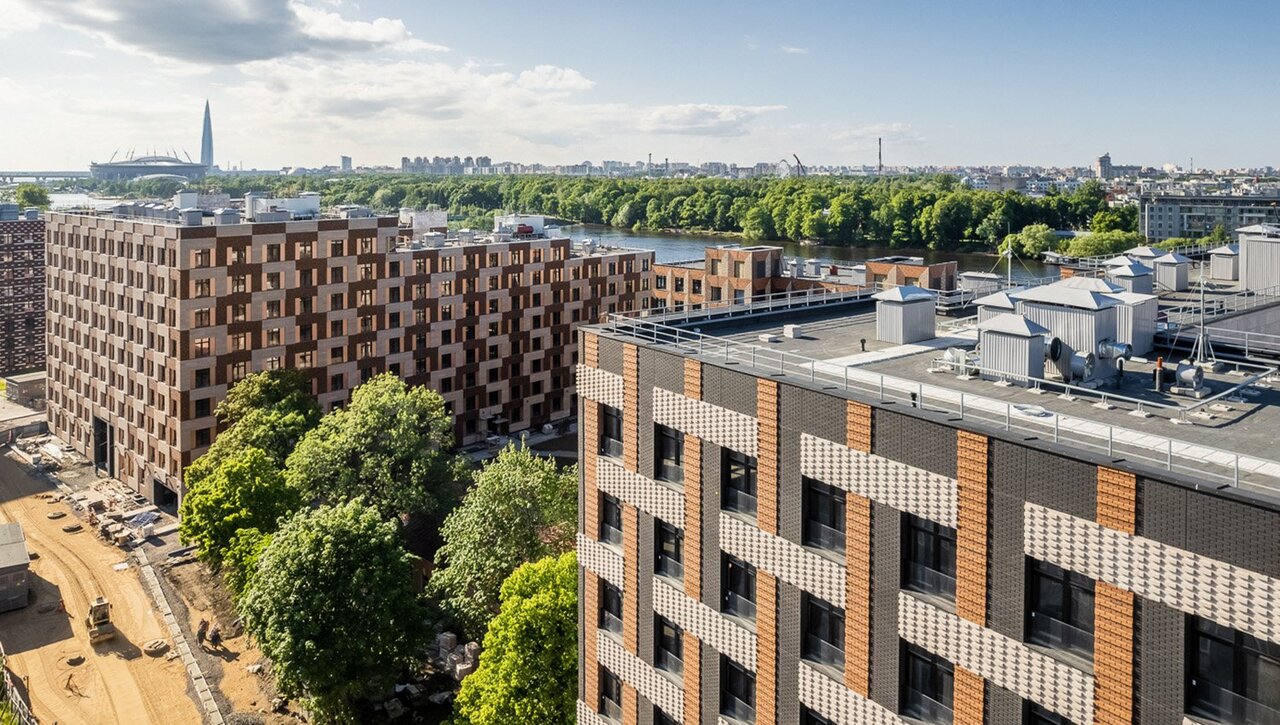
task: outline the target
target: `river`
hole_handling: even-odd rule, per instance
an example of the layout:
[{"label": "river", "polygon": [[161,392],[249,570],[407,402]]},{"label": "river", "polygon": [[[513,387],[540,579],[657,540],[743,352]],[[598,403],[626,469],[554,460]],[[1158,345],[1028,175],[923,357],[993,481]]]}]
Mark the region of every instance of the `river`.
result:
[{"label": "river", "polygon": [[[687,234],[643,232],[592,225],[567,225],[559,229],[575,240],[591,238],[608,245],[654,250],[657,262],[668,262],[702,259],[705,247],[737,243],[728,237],[703,236]],[[965,253],[928,250],[912,250],[869,247],[844,247],[803,245],[791,242],[762,242],[766,244],[783,247],[787,256],[821,260],[825,262],[848,263],[860,262],[871,258],[893,255],[921,256],[929,263],[957,261],[959,271],[995,272],[1002,275],[1006,274],[1006,262],[992,254]],[[1037,260],[1014,260],[1013,279],[1030,279],[1052,275],[1056,271]]]}]

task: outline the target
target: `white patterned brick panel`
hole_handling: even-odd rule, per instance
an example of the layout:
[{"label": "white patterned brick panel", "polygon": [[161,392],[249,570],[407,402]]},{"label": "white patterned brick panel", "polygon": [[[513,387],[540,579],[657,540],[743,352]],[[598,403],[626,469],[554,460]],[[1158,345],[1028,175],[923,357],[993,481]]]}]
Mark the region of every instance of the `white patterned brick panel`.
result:
[{"label": "white patterned brick panel", "polygon": [[700,641],[732,659],[744,668],[754,672],[756,668],[757,639],[755,634],[719,612],[689,597],[660,578],[655,577],[653,581],[653,610],[678,625],[681,629],[692,634]]},{"label": "white patterned brick panel", "polygon": [[624,405],[624,383],[621,375],[596,368],[579,364],[576,371],[576,386],[578,394],[582,397],[621,410]]},{"label": "white patterned brick panel", "polygon": [[606,719],[592,709],[593,708],[582,700],[577,700],[576,705],[577,725],[614,725],[611,721]]},{"label": "white patterned brick panel", "polygon": [[904,722],[899,716],[874,701],[862,696],[827,676],[807,662],[801,661],[799,665],[798,690],[800,703],[824,717],[841,725],[898,725]]},{"label": "white patterned brick panel", "polygon": [[845,604],[846,570],[844,566],[780,537],[772,535],[730,514],[720,513],[720,546],[724,551],[832,604],[842,608]]},{"label": "white patterned brick panel", "polygon": [[756,456],[758,449],[758,423],[756,418],[660,388],[653,388],[653,421],[658,423],[749,456]]},{"label": "white patterned brick panel", "polygon": [[620,591],[624,590],[623,557],[619,552],[607,545],[578,533],[576,540],[578,563],[615,586]]},{"label": "white patterned brick panel", "polygon": [[956,526],[957,482],[952,479],[879,456],[862,452],[838,443],[807,434],[801,434],[801,474],[858,495],[952,528]]},{"label": "white patterned brick panel", "polygon": [[626,651],[615,637],[604,632],[597,632],[597,651],[599,663],[626,683],[634,687],[636,691],[677,721],[683,721],[683,693],[682,686],[636,656]]},{"label": "white patterned brick panel", "polygon": [[1094,680],[1091,675],[1039,652],[1016,640],[958,617],[905,592],[899,592],[899,635],[904,639],[947,659],[997,685],[1013,692],[1077,723],[1092,723]]},{"label": "white patterned brick panel", "polygon": [[597,485],[599,489],[673,526],[683,527],[684,517],[684,493],[671,487],[627,470],[616,460],[602,457],[597,460]]},{"label": "white patterned brick panel", "polygon": [[1024,546],[1026,554],[1107,583],[1189,614],[1200,616],[1271,642],[1280,644],[1280,580],[1189,551],[1104,527],[1096,523],[1026,502],[1024,522]]}]

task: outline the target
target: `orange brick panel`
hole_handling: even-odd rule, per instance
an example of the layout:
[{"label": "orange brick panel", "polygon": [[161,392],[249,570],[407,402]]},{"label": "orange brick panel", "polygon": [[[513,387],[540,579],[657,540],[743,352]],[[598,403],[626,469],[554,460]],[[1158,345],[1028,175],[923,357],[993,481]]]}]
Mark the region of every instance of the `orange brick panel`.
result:
[{"label": "orange brick panel", "polygon": [[759,528],[767,533],[777,535],[778,531],[779,436],[778,383],[772,380],[757,379],[758,452],[757,465],[758,508],[757,517]]},{"label": "orange brick panel", "polygon": [[683,677],[683,696],[684,722],[688,725],[700,725],[701,709],[701,643],[696,637],[686,631],[683,635],[682,657],[684,662]]},{"label": "orange brick panel", "polygon": [[684,361],[684,395],[692,399],[699,400],[702,398],[702,363],[694,359],[686,358]]},{"label": "orange brick panel", "polygon": [[595,402],[584,399],[583,405],[582,428],[583,445],[582,458],[582,473],[584,485],[582,506],[584,510],[584,535],[590,539],[598,539],[600,522],[599,507],[600,503],[599,492],[596,484],[597,464],[597,447],[599,436],[599,406]]},{"label": "orange brick panel", "polygon": [[777,697],[776,689],[777,679],[777,582],[774,576],[764,571],[758,571],[756,584],[757,592],[757,666],[756,689],[756,725],[776,725]]},{"label": "orange brick panel", "polygon": [[1133,474],[1099,466],[1097,473],[1097,518],[1098,524],[1130,534],[1136,534],[1136,478]]},{"label": "orange brick panel", "polygon": [[848,400],[846,417],[847,421],[847,446],[864,453],[871,453],[872,445],[872,419],[870,406]]},{"label": "orange brick panel", "polygon": [[957,592],[957,615],[981,626],[986,626],[988,576],[988,524],[989,518],[988,441],[987,437],[959,430],[957,444],[957,560],[956,564]]},{"label": "orange brick panel", "polygon": [[702,542],[701,524],[702,520],[701,443],[699,438],[687,434],[684,438],[684,490],[685,510],[684,533],[684,560],[683,581],[686,595],[701,602],[702,590],[701,582]]},{"label": "orange brick panel", "polygon": [[637,693],[634,687],[624,682],[622,689],[622,721],[623,725],[638,725],[638,698]]},{"label": "orange brick panel", "polygon": [[871,500],[849,493],[846,497],[845,523],[846,531],[846,568],[845,663],[845,687],[865,697],[869,696],[871,605]]},{"label": "orange brick panel", "polygon": [[1100,580],[1095,587],[1095,649],[1094,656],[1095,688],[1094,695],[1095,723],[1102,725],[1131,725],[1133,720],[1134,656],[1134,594],[1120,589]]},{"label": "orange brick panel", "polygon": [[623,604],[623,645],[631,654],[639,654],[639,620],[638,603],[639,581],[638,571],[639,553],[639,510],[628,504],[623,504],[623,559],[624,581]]},{"label": "orange brick panel", "polygon": [[626,469],[633,472],[639,472],[639,403],[638,350],[635,344],[625,344],[623,348],[623,371],[624,393],[623,428],[623,458]]},{"label": "orange brick panel", "polygon": [[984,725],[984,710],[985,682],[982,677],[964,668],[954,667],[953,718],[954,725]]},{"label": "orange brick panel", "polygon": [[582,356],[583,364],[592,367],[599,368],[599,342],[598,335],[591,333],[582,333]]},{"label": "orange brick panel", "polygon": [[584,570],[584,595],[582,633],[584,640],[584,661],[581,666],[585,668],[585,690],[583,694],[584,701],[594,710],[599,704],[599,674],[597,648],[597,619],[599,615],[599,578],[589,570]]}]

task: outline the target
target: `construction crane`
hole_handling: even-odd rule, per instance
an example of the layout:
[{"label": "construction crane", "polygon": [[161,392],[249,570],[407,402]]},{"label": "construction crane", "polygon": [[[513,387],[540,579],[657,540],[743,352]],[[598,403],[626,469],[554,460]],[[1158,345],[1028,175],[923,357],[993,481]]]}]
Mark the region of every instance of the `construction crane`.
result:
[{"label": "construction crane", "polygon": [[793,158],[795,159],[797,167],[797,176],[806,176],[807,172],[806,168],[802,163],[796,154],[793,153]]}]

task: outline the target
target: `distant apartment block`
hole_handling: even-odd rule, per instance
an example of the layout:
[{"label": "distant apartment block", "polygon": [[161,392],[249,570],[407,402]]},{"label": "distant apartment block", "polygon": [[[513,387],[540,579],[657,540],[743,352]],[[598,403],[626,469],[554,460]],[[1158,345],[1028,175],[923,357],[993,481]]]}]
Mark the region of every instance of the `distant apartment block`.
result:
[{"label": "distant apartment block", "polygon": [[1227,231],[1257,224],[1280,224],[1280,194],[1261,195],[1163,194],[1157,193],[1140,195],[1140,232],[1150,240],[1173,238],[1195,238],[1209,235],[1219,224]]},{"label": "distant apartment block", "polygon": [[45,356],[45,323],[44,318],[45,258],[44,235],[45,222],[34,209],[20,212],[15,204],[0,205],[0,376],[43,368]]},{"label": "distant apartment block", "polygon": [[439,232],[414,236],[393,217],[361,216],[348,209],[348,217],[247,223],[224,213],[213,218],[182,211],[176,220],[147,218],[142,208],[101,215],[60,213],[49,214],[49,420],[52,431],[107,471],[159,503],[173,503],[182,492],[181,471],[209,447],[219,431],[213,412],[231,385],[252,371],[288,367],[311,370],[315,394],[326,411],[343,404],[357,384],[385,371],[439,391],[456,416],[456,439],[463,444],[563,420],[574,411],[575,324],[646,306],[652,252],[608,249],[577,250],[567,238],[547,238],[540,227],[501,231],[490,237],[449,238]]}]

